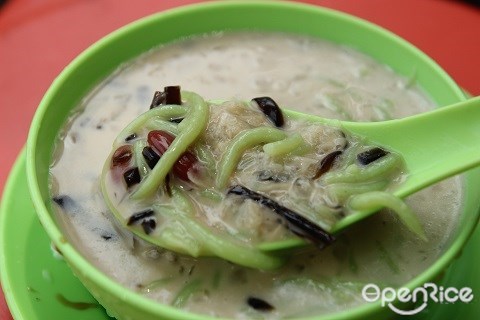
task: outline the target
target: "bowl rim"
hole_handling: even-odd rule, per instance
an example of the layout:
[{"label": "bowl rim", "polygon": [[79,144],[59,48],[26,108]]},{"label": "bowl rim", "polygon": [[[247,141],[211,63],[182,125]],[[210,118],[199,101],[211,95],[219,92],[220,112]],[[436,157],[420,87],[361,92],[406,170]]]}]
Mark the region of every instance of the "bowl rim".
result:
[{"label": "bowl rim", "polygon": [[[85,61],[94,57],[99,49],[120,38],[127,32],[132,32],[153,21],[173,16],[194,14],[198,10],[210,10],[220,7],[232,7],[245,6],[249,7],[266,6],[272,9],[281,8],[314,11],[318,14],[325,15],[339,19],[348,21],[399,44],[405,50],[411,52],[439,74],[457,94],[459,101],[465,100],[465,96],[460,88],[440,66],[424,53],[402,38],[380,26],[346,13],[320,6],[301,3],[261,0],[263,1],[219,1],[198,3],[179,7],[155,13],[132,22],[116,30],[97,41],[74,59],[60,74],[53,82],[42,99],[36,111],[28,134],[26,164],[29,190],[36,211],[42,225],[49,237],[64,255],[69,264],[74,264],[76,270],[82,270],[82,275],[114,296],[120,301],[126,301],[154,314],[179,319],[213,319],[208,316],[188,312],[156,302],[128,289],[111,279],[92,264],[64,238],[60,229],[48,210],[40,191],[42,187],[38,179],[36,167],[38,147],[37,149],[38,136],[42,121],[47,114],[55,92],[61,90],[62,84]],[[420,286],[434,278],[452,262],[473,232],[479,217],[478,211],[473,222],[460,230],[448,249],[429,267],[408,282],[403,286],[411,289]],[[365,303],[349,309],[307,318],[311,319],[344,319],[352,317],[365,317],[376,312],[381,308],[380,301],[373,303]]]}]

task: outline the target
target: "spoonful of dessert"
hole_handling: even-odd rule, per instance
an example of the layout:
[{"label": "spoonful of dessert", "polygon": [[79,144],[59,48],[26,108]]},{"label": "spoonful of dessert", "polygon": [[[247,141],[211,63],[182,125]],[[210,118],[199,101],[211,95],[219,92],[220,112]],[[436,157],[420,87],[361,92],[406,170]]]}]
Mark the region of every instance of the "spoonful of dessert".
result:
[{"label": "spoonful of dessert", "polygon": [[102,172],[101,183],[104,199],[118,222],[142,240],[167,249],[193,256],[215,256],[238,264],[261,269],[272,269],[281,265],[285,259],[284,251],[311,244],[321,248],[333,242],[340,232],[384,208],[388,208],[415,236],[425,240],[423,229],[415,213],[403,202],[403,198],[438,181],[477,166],[480,162],[480,151],[474,142],[480,140],[480,98],[475,98],[433,111],[402,119],[379,122],[350,122],[318,117],[279,107],[271,97],[257,97],[250,102],[238,101],[206,101],[196,93],[183,91],[176,85],[155,93],[150,109],[131,122],[117,137]]}]

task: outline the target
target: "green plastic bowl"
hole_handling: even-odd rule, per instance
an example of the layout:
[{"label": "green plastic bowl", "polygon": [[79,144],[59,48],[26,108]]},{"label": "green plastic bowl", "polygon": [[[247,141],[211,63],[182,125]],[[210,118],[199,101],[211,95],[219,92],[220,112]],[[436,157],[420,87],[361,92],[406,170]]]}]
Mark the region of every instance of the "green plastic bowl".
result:
[{"label": "green plastic bowl", "polygon": [[[29,186],[34,205],[41,222],[53,242],[63,254],[65,259],[75,274],[92,294],[111,314],[119,319],[209,319],[205,316],[192,314],[152,301],[119,285],[97,269],[70,244],[55,220],[50,204],[49,187],[49,171],[55,140],[71,111],[87,93],[121,65],[154,47],[187,36],[224,30],[252,29],[287,32],[319,37],[352,47],[388,65],[398,73],[407,76],[415,76],[419,84],[439,106],[465,100],[463,92],[442,69],[423,53],[405,41],[377,26],[345,14],[314,6],[284,2],[241,2],[229,1],[208,3],[179,8],[150,16],[128,25],[107,36],[89,48],[71,63],[56,79],[44,97],[34,117],[27,143],[27,171]],[[474,229],[479,215],[480,172],[476,170],[465,174],[465,203],[457,235],[445,252],[432,266],[409,282],[406,287],[415,288],[438,277],[459,253]],[[329,319],[348,319],[377,318],[392,315],[388,308],[382,308],[379,303],[365,303],[360,307],[316,318]]]}]

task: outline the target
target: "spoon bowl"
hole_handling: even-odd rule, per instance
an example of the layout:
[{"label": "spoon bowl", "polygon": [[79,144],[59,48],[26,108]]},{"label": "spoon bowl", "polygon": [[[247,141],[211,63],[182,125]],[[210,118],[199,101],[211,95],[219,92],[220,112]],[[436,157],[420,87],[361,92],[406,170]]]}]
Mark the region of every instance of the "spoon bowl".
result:
[{"label": "spoon bowl", "polygon": [[[477,143],[480,139],[480,97],[475,97],[468,100],[409,117],[399,119],[377,122],[353,122],[322,118],[314,115],[308,115],[295,111],[282,109],[289,118],[309,121],[338,127],[352,134],[360,136],[371,143],[402,155],[406,168],[407,175],[405,180],[393,190],[393,194],[398,197],[403,198],[444,179],[478,166],[480,162],[480,149]],[[332,233],[337,233],[377,212],[381,208],[380,206],[375,210],[355,211],[340,220],[333,226]],[[306,245],[305,241],[301,239],[289,239],[287,240],[263,243],[258,246],[262,251],[273,251],[284,250]]]},{"label": "spoon bowl", "polygon": [[[403,159],[406,176],[403,181],[388,193],[380,191],[373,191],[348,198],[348,213],[333,224],[327,232],[336,234],[377,212],[384,207],[391,208],[408,229],[424,240],[427,240],[422,227],[417,217],[399,198],[403,198],[438,181],[469,169],[480,164],[480,152],[475,143],[480,136],[480,96],[469,100],[432,111],[401,119],[378,122],[352,122],[324,118],[287,109],[280,109],[269,97],[271,111],[283,121],[284,116],[292,120],[337,128],[351,136],[399,155]],[[185,139],[195,140],[195,136],[189,137],[190,131],[195,130],[197,136],[207,127],[209,106],[221,109],[225,101],[215,100],[205,101],[195,93],[183,92],[181,96],[186,96],[183,102],[162,107],[142,114],[122,131],[116,140],[123,144],[126,136],[130,136],[141,127],[148,126],[146,121],[177,109],[183,112],[189,110],[190,115],[184,118],[180,125],[189,130],[170,138],[172,143],[151,168],[151,173],[143,180],[137,179],[143,183],[130,196],[136,201],[156,192],[165,176],[190,143],[179,144]],[[231,243],[211,236],[210,232],[199,225],[188,232],[196,235],[192,241],[201,241],[203,249],[197,252],[178,244],[173,244],[162,238],[161,233],[153,237],[144,234],[136,229],[130,230],[152,244],[190,254],[194,256],[218,252],[225,256],[225,249],[210,248],[211,243],[219,243],[219,248],[225,248],[222,244]],[[120,204],[123,201],[113,200],[119,196],[106,180],[113,180],[112,162],[118,157],[107,158],[106,166],[102,175],[102,190],[107,204],[121,224],[129,216],[127,226],[133,225],[131,213],[134,209]],[[308,244],[304,236],[277,241],[262,242],[254,247],[265,253],[290,249]],[[219,191],[226,187],[236,165],[230,165],[238,160],[228,156],[223,156],[217,167],[215,187]],[[228,255],[228,260],[255,267],[260,266],[276,267],[280,261],[271,261],[270,256],[249,255],[251,248],[246,248],[240,260],[237,254],[233,256]],[[266,143],[271,135],[276,140],[285,138],[282,130],[261,127],[248,132],[256,134],[257,143]],[[285,216],[295,227],[315,229],[322,223],[306,220],[292,222]],[[235,190],[235,194],[254,194],[255,201],[266,202],[255,197],[264,197],[253,190]],[[181,201],[175,205],[181,211],[191,212],[188,206],[184,208],[178,204],[186,201]],[[152,130],[148,135],[148,141],[155,146],[156,139],[167,139],[161,136],[150,141]],[[114,143],[115,154],[124,147]],[[238,146],[243,141],[235,138],[237,142],[228,146]],[[223,151],[230,156],[235,148]],[[283,216],[277,208],[272,210]],[[259,135],[255,130],[264,130]],[[143,218],[144,211],[138,213]],[[186,221],[195,218],[191,215]],[[245,137],[241,132],[237,136]],[[160,151],[163,145],[156,148]],[[185,164],[191,160],[183,160]]]}]

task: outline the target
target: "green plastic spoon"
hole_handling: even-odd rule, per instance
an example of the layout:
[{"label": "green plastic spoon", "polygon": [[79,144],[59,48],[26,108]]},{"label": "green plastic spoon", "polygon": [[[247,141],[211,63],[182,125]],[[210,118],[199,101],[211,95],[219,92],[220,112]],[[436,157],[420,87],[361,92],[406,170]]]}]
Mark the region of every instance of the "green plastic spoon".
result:
[{"label": "green plastic spoon", "polygon": [[[349,132],[364,137],[370,142],[401,154],[405,162],[408,175],[405,181],[393,191],[394,195],[403,198],[439,181],[480,165],[480,96],[465,101],[424,113],[400,119],[378,122],[349,122],[323,118],[286,109],[282,109],[287,116],[294,119],[304,119],[314,122],[340,127]],[[357,211],[338,221],[332,229],[332,233],[337,233],[378,211],[377,209],[367,211]],[[268,251],[283,250],[305,245],[305,241],[299,238],[293,238],[288,240],[264,243],[258,246],[261,250]]]}]

